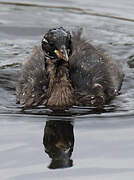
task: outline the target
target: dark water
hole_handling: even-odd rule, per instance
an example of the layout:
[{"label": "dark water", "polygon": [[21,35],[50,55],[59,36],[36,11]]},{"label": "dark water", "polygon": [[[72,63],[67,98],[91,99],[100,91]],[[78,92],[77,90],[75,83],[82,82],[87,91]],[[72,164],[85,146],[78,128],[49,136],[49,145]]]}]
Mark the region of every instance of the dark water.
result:
[{"label": "dark water", "polygon": [[[0,180],[7,180],[70,180],[74,179],[81,180],[114,180],[118,179],[125,180],[134,178],[134,88],[134,69],[129,67],[127,62],[131,60],[134,56],[134,2],[131,0],[115,0],[111,1],[103,0],[76,0],[67,0],[63,1],[59,0],[21,1],[22,0],[12,1],[0,1]],[[22,63],[31,51],[33,46],[38,45],[43,35],[49,28],[63,26],[70,30],[74,30],[80,27],[84,27],[84,36],[92,42],[96,46],[102,49],[109,55],[121,63],[124,69],[125,77],[120,96],[106,106],[102,112],[98,112],[93,108],[74,107],[65,113],[56,114],[47,109],[40,107],[35,109],[22,112],[20,107],[16,105],[15,86],[19,71]]]}]

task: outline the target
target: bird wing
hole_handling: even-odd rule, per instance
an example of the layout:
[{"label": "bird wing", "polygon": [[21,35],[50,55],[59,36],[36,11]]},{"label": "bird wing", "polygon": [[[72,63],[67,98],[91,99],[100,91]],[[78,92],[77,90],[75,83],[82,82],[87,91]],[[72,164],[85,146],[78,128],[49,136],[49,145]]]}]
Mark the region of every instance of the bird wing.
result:
[{"label": "bird wing", "polygon": [[69,62],[70,62],[70,75],[73,86],[75,90],[89,95],[93,93],[92,88],[95,83],[97,83],[101,84],[107,94],[110,92],[111,94],[113,91],[113,94],[109,96],[114,96],[114,89],[119,90],[121,86],[122,78],[121,78],[123,74],[119,65],[94,47],[88,42],[85,39],[81,38],[81,33],[79,30],[78,33],[73,33],[73,39],[72,37],[73,47],[73,52]]},{"label": "bird wing", "polygon": [[44,55],[40,47],[36,47],[33,51],[31,55],[23,64],[21,74],[17,84],[16,90],[17,98],[17,102],[24,105],[26,107],[36,106],[42,103],[46,103],[45,102],[47,99],[47,93],[48,81],[46,72],[45,67],[44,59]]}]

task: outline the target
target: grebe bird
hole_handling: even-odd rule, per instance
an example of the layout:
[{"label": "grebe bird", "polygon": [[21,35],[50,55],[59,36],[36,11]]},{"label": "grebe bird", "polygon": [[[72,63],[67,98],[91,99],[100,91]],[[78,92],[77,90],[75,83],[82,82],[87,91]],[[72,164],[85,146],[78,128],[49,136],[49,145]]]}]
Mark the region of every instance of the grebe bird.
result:
[{"label": "grebe bird", "polygon": [[23,64],[19,80],[18,81],[16,90],[17,98],[17,102],[24,105],[24,108],[31,108],[40,105],[44,105],[49,108],[53,110],[64,110],[69,108],[74,105],[79,106],[95,106],[100,107],[118,95],[122,84],[123,78],[123,74],[121,66],[113,60],[109,58],[102,53],[81,37],[81,32],[73,33],[72,38],[70,32],[65,30],[64,28],[60,27],[61,28],[51,29],[47,32],[43,38],[41,43],[41,47],[36,47],[31,55],[26,60]]}]

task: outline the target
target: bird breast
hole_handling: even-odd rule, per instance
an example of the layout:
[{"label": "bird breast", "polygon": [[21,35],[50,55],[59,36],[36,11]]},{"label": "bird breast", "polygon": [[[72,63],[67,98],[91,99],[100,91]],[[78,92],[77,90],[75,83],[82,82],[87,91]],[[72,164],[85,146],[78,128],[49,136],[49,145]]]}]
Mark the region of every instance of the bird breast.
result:
[{"label": "bird breast", "polygon": [[53,68],[48,67],[49,71],[49,91],[48,89],[49,94],[49,98],[47,104],[48,107],[52,109],[66,109],[71,107],[74,103],[73,89],[71,83],[69,79],[68,70],[67,66],[65,66],[61,65],[61,66]]}]

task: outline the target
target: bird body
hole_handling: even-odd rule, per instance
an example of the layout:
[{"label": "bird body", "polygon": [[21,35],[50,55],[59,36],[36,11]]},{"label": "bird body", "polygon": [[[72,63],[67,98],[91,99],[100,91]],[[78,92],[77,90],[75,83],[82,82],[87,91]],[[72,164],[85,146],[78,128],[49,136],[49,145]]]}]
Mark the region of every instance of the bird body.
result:
[{"label": "bird body", "polygon": [[83,40],[79,40],[79,43],[76,44],[75,49],[71,57],[70,62],[70,67],[71,80],[75,90],[78,95],[77,96],[77,104],[80,105],[99,105],[104,104],[115,97],[119,92],[122,84],[123,78],[123,74],[121,66],[116,62],[94,47],[89,43]]},{"label": "bird body", "polygon": [[32,55],[25,61],[22,67],[21,74],[17,84],[16,93],[17,91],[17,102],[24,105],[25,108],[31,108],[42,104],[51,109],[56,110],[62,110],[70,108],[74,105],[81,106],[91,106],[89,105],[98,106],[102,106],[107,102],[115,97],[119,93],[121,86],[123,78],[123,74],[121,66],[111,59],[106,56],[95,48],[89,43],[85,40],[81,38],[80,33],[73,33],[72,40],[69,32],[62,28],[58,28],[47,31],[49,32],[44,36],[42,42],[42,47],[36,47],[33,51]]}]

